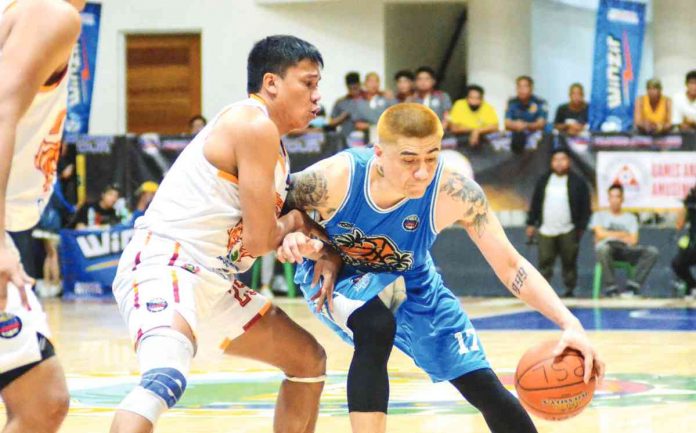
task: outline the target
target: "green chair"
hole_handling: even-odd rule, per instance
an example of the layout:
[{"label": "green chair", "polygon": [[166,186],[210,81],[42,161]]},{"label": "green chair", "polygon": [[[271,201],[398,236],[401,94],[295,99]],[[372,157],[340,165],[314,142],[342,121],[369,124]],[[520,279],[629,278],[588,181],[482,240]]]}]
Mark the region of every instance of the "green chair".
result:
[{"label": "green chair", "polygon": [[[284,263],[283,265],[286,282],[288,289],[288,297],[293,298],[296,296],[296,287],[294,283],[294,268],[293,264],[289,263]],[[251,289],[258,290],[261,271],[261,258],[258,258],[252,267]]]},{"label": "green chair", "polygon": [[[593,299],[598,299],[601,291],[602,283],[602,267],[600,263],[596,263],[595,266],[594,272],[593,295]],[[633,278],[635,270],[634,266],[628,262],[620,261],[614,261],[614,269],[622,269],[627,272],[628,278]]]}]

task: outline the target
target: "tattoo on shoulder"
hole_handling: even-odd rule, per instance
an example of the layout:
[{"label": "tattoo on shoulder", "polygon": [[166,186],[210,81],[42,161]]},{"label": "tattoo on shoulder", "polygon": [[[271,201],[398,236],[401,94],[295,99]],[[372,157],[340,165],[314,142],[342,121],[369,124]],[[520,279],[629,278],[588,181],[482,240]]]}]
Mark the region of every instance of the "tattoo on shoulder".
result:
[{"label": "tattoo on shoulder", "polygon": [[466,210],[460,219],[468,227],[473,227],[479,236],[483,234],[485,227],[488,222],[488,205],[486,197],[480,186],[470,179],[458,173],[452,173],[447,181],[442,184],[440,191],[445,193],[455,199],[463,202],[466,206]]},{"label": "tattoo on shoulder", "polygon": [[515,294],[520,295],[522,287],[527,279],[527,274],[524,268],[520,267],[517,272],[513,281],[511,285],[511,289]]},{"label": "tattoo on shoulder", "polygon": [[314,209],[324,207],[328,199],[328,183],[326,175],[318,171],[314,170],[307,172],[302,172],[291,175],[291,180],[286,201],[289,207],[304,210]]}]

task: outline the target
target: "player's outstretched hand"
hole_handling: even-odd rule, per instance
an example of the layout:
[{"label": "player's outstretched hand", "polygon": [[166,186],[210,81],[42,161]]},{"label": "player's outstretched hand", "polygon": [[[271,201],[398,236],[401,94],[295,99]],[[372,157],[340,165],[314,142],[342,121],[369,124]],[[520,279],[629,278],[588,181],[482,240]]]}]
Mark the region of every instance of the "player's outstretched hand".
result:
[{"label": "player's outstretched hand", "polygon": [[301,232],[294,232],[286,235],[277,251],[277,259],[283,263],[302,263],[304,257],[310,257],[320,252],[323,247],[323,243],[319,240],[310,238]]},{"label": "player's outstretched hand", "polygon": [[25,272],[16,253],[4,246],[0,246],[0,311],[5,311],[7,300],[7,286],[9,282],[13,283],[18,289],[22,305],[29,310],[29,305],[25,289],[26,284],[33,285],[34,281]]},{"label": "player's outstretched hand", "polygon": [[596,372],[597,382],[601,383],[604,377],[605,371],[605,363],[599,357],[596,350],[591,343],[585,331],[581,328],[571,328],[565,329],[560,340],[553,353],[556,356],[561,355],[566,348],[570,348],[580,351],[584,359],[584,375],[583,379],[585,383],[588,383],[593,372]]},{"label": "player's outstretched hand", "polygon": [[315,295],[311,299],[316,301],[316,311],[320,312],[323,307],[324,303],[328,301],[329,312],[333,313],[333,294],[335,283],[341,269],[342,263],[341,257],[337,253],[330,251],[326,251],[316,260],[312,282],[312,288],[321,283],[321,286]]}]

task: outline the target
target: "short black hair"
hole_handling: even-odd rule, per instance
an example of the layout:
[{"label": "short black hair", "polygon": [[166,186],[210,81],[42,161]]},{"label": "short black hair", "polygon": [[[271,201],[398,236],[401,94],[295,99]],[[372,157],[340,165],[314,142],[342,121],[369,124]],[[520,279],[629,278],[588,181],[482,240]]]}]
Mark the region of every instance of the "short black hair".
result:
[{"label": "short black hair", "polygon": [[207,120],[203,115],[199,114],[197,114],[190,118],[188,124],[191,127],[196,120],[200,120],[205,124],[203,125],[207,125]]},{"label": "short black hair", "polygon": [[554,148],[553,148],[550,153],[552,158],[558,153],[563,153],[567,156],[570,157],[570,153],[569,149],[565,146],[559,146]]},{"label": "short black hair", "polygon": [[624,189],[623,186],[619,183],[614,183],[608,188],[608,192],[610,192],[615,189],[620,191],[623,197],[624,193]]},{"label": "short black hair", "polygon": [[534,85],[534,81],[531,77],[526,75],[521,75],[523,76],[518,76],[516,79],[516,83],[518,83],[521,81],[527,81],[530,86],[532,86]]},{"label": "short black hair", "polygon": [[413,72],[409,70],[399,70],[394,76],[394,80],[397,81],[401,78],[406,78],[412,81],[416,78]]},{"label": "short black hair", "polygon": [[355,84],[360,84],[360,75],[358,72],[353,71],[349,72],[345,75],[345,84],[348,86]]},{"label": "short black hair", "polygon": [[483,98],[485,91],[484,93],[484,89],[480,86],[475,84],[470,84],[472,85],[467,86],[465,95],[468,96],[471,91],[477,91]]},{"label": "short black hair", "polygon": [[121,192],[120,188],[118,184],[108,184],[102,189],[101,194],[102,195],[110,191],[116,191],[120,196]]},{"label": "short black hair", "polygon": [[416,76],[423,72],[427,73],[432,77],[430,78],[436,79],[436,74],[434,70],[431,67],[427,66],[421,66],[416,70],[415,74]]},{"label": "short black hair", "polygon": [[316,47],[310,43],[296,37],[288,35],[273,35],[258,41],[253,47],[249,54],[247,64],[247,93],[252,94],[261,90],[264,75],[269,72],[283,77],[288,68],[293,66],[306,59],[311,61],[323,68],[324,64],[322,56]]},{"label": "short black hair", "polygon": [[696,70],[691,70],[686,74],[686,78],[685,82],[687,83],[692,80],[696,80]]}]

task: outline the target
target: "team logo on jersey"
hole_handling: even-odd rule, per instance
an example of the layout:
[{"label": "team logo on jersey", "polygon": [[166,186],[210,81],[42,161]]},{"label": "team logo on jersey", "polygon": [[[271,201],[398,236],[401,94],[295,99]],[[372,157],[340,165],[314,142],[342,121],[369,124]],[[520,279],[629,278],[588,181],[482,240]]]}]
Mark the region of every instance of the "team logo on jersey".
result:
[{"label": "team logo on jersey", "polygon": [[161,298],[156,298],[149,300],[146,304],[148,311],[155,313],[160,312],[166,309],[168,305],[167,301],[165,299]]},{"label": "team logo on jersey", "polygon": [[187,263],[184,264],[180,266],[187,271],[193,274],[197,274],[200,270],[199,266],[193,264]]},{"label": "team logo on jersey", "polygon": [[10,339],[15,337],[21,332],[22,328],[22,322],[20,318],[10,313],[4,312],[0,312],[0,337],[6,339]]},{"label": "team logo on jersey", "polygon": [[242,241],[243,223],[240,221],[236,226],[228,230],[227,259],[232,263],[236,263],[245,257],[252,257],[242,245]]},{"label": "team logo on jersey", "polygon": [[410,252],[401,252],[395,242],[386,236],[369,236],[350,223],[342,222],[337,225],[344,228],[350,229],[350,232],[332,237],[338,247],[345,262],[353,267],[362,268],[366,268],[377,271],[405,271],[409,269],[413,262],[413,254]]},{"label": "team logo on jersey", "polygon": [[407,231],[414,231],[418,228],[419,224],[419,218],[416,214],[408,216],[403,220],[402,227]]},{"label": "team logo on jersey", "polygon": [[371,275],[369,274],[364,274],[362,275],[356,276],[351,278],[351,282],[353,285],[353,289],[357,291],[361,291],[367,288],[368,287],[371,280]]},{"label": "team logo on jersey", "polygon": [[47,136],[43,140],[39,149],[35,156],[34,161],[35,167],[43,173],[44,177],[43,191],[46,192],[51,188],[54,179],[61,150],[62,127],[66,114],[66,110],[63,110],[56,118]]}]

